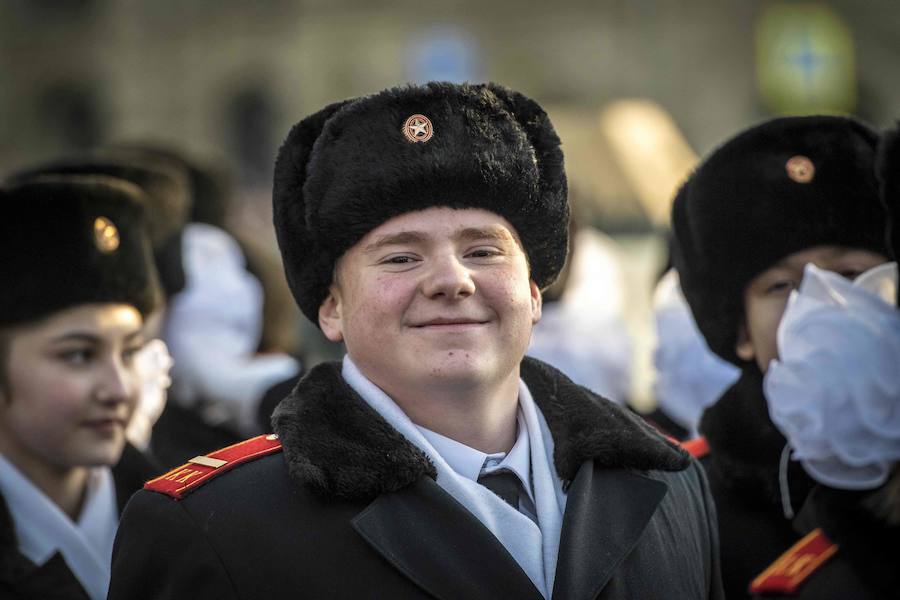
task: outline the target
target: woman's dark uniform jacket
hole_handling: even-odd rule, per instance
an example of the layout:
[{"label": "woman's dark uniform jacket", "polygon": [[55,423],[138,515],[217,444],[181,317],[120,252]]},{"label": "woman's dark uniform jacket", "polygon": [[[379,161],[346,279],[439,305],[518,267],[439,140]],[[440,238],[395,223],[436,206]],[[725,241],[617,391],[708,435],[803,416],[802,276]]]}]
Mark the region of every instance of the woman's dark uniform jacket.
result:
[{"label": "woman's dark uniform jacket", "polygon": [[[800,598],[814,600],[868,600],[900,598],[900,530],[874,519],[864,507],[863,493],[834,490],[815,484],[797,461],[790,461],[784,477],[779,476],[780,450],[786,442],[771,422],[762,418],[766,407],[762,392],[762,375],[755,369],[747,367],[737,383],[704,413],[700,431],[708,434],[708,452],[702,452],[701,464],[705,467],[717,506],[720,538],[734,542],[722,548],[722,575],[727,598]],[[795,516],[789,519],[784,512],[786,497]],[[814,545],[809,538],[820,538]]]},{"label": "woman's dark uniform jacket", "polygon": [[[339,598],[497,598],[540,599],[541,594],[494,536],[435,482],[436,472],[430,461],[377,414],[343,381],[338,364],[322,364],[311,371],[277,409],[273,422],[283,450],[242,464],[195,487],[178,499],[147,489],[134,495],[123,516],[114,551],[110,599],[175,598],[226,599],[280,597]],[[636,417],[576,385],[546,364],[525,358],[521,373],[548,423],[555,441],[555,465],[568,491],[553,598],[563,599],[612,598],[671,599],[722,598],[714,509],[702,468]]]},{"label": "woman's dark uniform jacket", "polygon": [[[5,502],[0,495],[0,598],[7,600],[87,600],[88,596],[80,583],[68,568],[62,555],[57,553],[44,565],[37,567],[19,552],[12,519]],[[113,474],[119,512],[123,510],[128,500],[135,491],[139,490],[145,481],[159,473],[159,469],[134,447],[127,444],[120,461],[113,469]]]}]

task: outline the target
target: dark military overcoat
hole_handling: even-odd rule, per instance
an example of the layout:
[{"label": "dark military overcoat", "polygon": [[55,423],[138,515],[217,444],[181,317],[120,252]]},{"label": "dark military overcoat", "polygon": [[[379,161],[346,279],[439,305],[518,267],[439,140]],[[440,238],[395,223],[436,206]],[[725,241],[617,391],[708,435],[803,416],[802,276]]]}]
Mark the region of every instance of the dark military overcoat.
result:
[{"label": "dark military overcoat", "polygon": [[[541,594],[493,534],[436,483],[433,464],[364,402],[341,378],[339,363],[315,367],[277,409],[273,421],[283,450],[245,463],[203,483],[178,499],[148,489],[135,495],[124,514],[114,552],[110,600],[164,599],[343,598],[541,599]],[[526,358],[521,372],[554,437],[556,468],[568,492],[553,599],[682,599],[722,598],[714,508],[702,469],[683,452],[630,413],[576,385],[548,365]]]}]

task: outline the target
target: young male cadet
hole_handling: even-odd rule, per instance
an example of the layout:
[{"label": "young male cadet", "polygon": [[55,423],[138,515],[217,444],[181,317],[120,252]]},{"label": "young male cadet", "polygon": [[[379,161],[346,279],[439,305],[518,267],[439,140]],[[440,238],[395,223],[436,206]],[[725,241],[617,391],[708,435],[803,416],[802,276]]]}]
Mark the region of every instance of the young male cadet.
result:
[{"label": "young male cadet", "polygon": [[[711,350],[741,369],[740,379],[703,413],[699,428],[711,450],[704,460],[719,513],[723,579],[728,598],[749,598],[751,582],[806,532],[798,517],[815,482],[792,456],[792,448],[771,419],[762,382],[774,359],[779,359],[778,328],[792,291],[798,288],[808,263],[851,279],[883,263],[892,255],[886,234],[888,217],[879,196],[874,166],[879,134],[855,119],[833,116],[775,118],[735,135],[707,157],[680,190],[673,204],[673,261],[679,273],[684,294]],[[820,381],[809,381],[807,387],[815,389]],[[834,336],[848,344],[850,338]]]},{"label": "young male cadet", "polygon": [[149,484],[128,506],[116,545],[110,598],[496,598],[721,598],[714,511],[701,469],[683,452],[626,411],[576,385],[547,365],[523,357],[541,308],[540,288],[552,282],[565,262],[568,211],[562,153],[547,115],[530,99],[499,86],[430,83],[333,104],[295,125],[281,149],[276,164],[274,200],[275,225],[288,279],[299,306],[332,339],[346,343],[344,363],[314,367],[272,417],[277,439],[258,438],[198,459]]}]

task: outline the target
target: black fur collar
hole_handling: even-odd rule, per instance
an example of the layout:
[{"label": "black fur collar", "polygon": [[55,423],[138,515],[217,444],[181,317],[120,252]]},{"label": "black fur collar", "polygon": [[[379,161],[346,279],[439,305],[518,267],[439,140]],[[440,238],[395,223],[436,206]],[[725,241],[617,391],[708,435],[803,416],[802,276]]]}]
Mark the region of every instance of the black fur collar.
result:
[{"label": "black fur collar", "polygon": [[[274,412],[273,425],[283,444],[285,458],[292,479],[321,495],[349,499],[365,499],[406,487],[424,475],[436,479],[436,470],[425,454],[408,441],[360,398],[342,378],[339,363],[326,363],[311,370]],[[571,482],[582,462],[593,458],[600,467],[674,471],[683,469],[690,463],[687,454],[630,412],[576,385],[554,368],[527,357],[522,364],[522,376],[547,421],[555,442],[554,460],[558,472],[565,482]]]},{"label": "black fur collar", "polygon": [[[779,482],[779,467],[786,440],[770,419],[763,389],[763,376],[755,364],[745,366],[738,381],[722,395],[718,401],[704,411],[699,428],[711,447],[710,460],[714,476],[748,503],[782,510],[781,488]],[[799,510],[814,483],[802,468],[799,462],[791,460],[788,464],[787,478],[791,504],[794,510]]]}]

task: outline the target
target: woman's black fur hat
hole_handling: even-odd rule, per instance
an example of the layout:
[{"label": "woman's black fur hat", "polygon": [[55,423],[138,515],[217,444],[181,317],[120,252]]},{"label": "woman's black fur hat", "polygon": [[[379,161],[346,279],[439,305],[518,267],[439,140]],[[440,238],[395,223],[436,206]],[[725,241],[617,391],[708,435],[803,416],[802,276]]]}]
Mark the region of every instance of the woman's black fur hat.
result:
[{"label": "woman's black fur hat", "polygon": [[740,133],[715,150],[696,170],[678,192],[672,208],[673,262],[680,274],[681,286],[700,329],[714,353],[740,366],[744,363],[735,354],[735,343],[743,312],[743,295],[746,285],[756,276],[790,254],[817,245],[840,245],[870,250],[891,256],[885,237],[886,215],[880,201],[874,166],[879,134],[858,120],[837,116],[778,117]]},{"label": "woman's black fur hat", "polygon": [[144,218],[162,288],[167,298],[181,291],[186,284],[182,258],[181,236],[191,210],[191,183],[187,172],[178,164],[164,158],[121,151],[107,150],[84,157],[66,158],[41,164],[14,174],[6,180],[10,183],[23,183],[33,178],[49,175],[75,175],[82,176],[97,175],[115,178],[138,186],[144,194]]},{"label": "woman's black fur hat", "polygon": [[160,299],[159,285],[143,220],[144,195],[138,187],[120,180],[99,176],[45,176],[31,179],[27,182],[0,189],[0,288],[0,327],[33,322],[61,310],[85,303],[130,303],[145,317],[155,309]]},{"label": "woman's black fur hat", "polygon": [[[532,279],[542,288],[552,283],[565,263],[569,212],[565,174],[559,140],[545,112],[533,100],[495,84],[475,85],[431,82],[426,85],[393,88],[374,95],[335,103],[297,123],[288,134],[276,160],[273,198],[275,227],[288,282],[299,307],[312,322],[318,325],[318,311],[332,281],[335,261],[368,232],[397,215],[436,206],[456,208],[483,208],[503,216],[514,226],[528,255]],[[430,120],[430,129],[418,120],[420,138],[414,141],[404,133],[404,126],[419,114]]]}]

